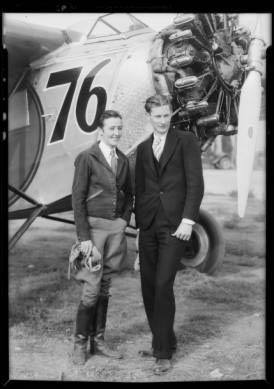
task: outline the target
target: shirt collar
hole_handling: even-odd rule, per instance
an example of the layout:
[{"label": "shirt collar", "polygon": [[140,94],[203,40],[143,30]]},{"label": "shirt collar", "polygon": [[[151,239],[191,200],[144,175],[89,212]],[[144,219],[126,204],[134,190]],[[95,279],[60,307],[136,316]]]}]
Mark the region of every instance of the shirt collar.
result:
[{"label": "shirt collar", "polygon": [[159,134],[154,132],[153,135],[155,140],[156,139],[162,139],[160,140],[165,142],[168,132],[168,131],[164,134]]},{"label": "shirt collar", "polygon": [[[113,148],[108,145],[101,139],[99,143],[99,147],[100,147],[104,155],[110,156],[111,151]],[[114,147],[115,153],[116,154],[114,154],[117,159],[118,157],[116,150],[116,147]]]}]

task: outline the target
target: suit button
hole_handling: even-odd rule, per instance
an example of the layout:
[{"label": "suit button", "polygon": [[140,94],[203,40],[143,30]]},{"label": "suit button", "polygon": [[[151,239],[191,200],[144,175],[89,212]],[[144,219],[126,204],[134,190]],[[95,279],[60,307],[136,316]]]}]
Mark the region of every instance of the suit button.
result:
[{"label": "suit button", "polygon": [[163,195],[165,193],[161,191],[160,194],[161,195]]}]

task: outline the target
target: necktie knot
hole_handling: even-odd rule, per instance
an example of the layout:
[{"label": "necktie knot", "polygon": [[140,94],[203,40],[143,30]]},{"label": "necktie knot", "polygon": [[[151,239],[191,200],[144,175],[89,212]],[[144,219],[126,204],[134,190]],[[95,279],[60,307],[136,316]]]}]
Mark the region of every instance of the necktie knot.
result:
[{"label": "necktie knot", "polygon": [[158,146],[161,142],[161,138],[160,137],[156,137],[155,140],[155,146]]}]

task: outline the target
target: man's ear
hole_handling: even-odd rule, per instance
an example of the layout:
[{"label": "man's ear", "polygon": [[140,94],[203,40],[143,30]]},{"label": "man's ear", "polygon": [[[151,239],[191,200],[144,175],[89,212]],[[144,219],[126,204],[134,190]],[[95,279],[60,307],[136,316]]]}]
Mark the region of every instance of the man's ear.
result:
[{"label": "man's ear", "polygon": [[99,140],[97,141],[101,140],[102,134],[103,136],[103,131],[102,127],[100,127],[98,126],[97,140]]},{"label": "man's ear", "polygon": [[151,115],[149,114],[151,113],[145,112],[145,116],[147,120],[150,120]]}]

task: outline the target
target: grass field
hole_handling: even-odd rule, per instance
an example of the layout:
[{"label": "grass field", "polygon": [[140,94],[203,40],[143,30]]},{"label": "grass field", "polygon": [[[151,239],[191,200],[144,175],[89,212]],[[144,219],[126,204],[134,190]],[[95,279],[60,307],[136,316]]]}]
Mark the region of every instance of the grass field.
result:
[{"label": "grass field", "polygon": [[[80,286],[73,280],[67,280],[67,266],[69,250],[74,240],[74,227],[46,220],[37,220],[9,254],[10,356],[10,379],[38,380],[99,381],[127,382],[245,380],[264,379],[264,339],[265,263],[264,204],[255,198],[250,198],[245,219],[239,220],[236,215],[236,199],[232,196],[206,195],[202,207],[212,212],[223,227],[226,243],[226,252],[223,265],[213,277],[188,268],[178,272],[175,283],[176,307],[175,329],[178,339],[178,350],[173,359],[173,369],[163,377],[156,377],[151,373],[152,359],[142,359],[138,354],[138,348],[149,346],[151,338],[142,303],[139,273],[127,270],[113,279],[106,338],[111,346],[116,347],[124,353],[124,360],[116,361],[100,356],[92,356],[84,367],[78,368],[72,365],[70,355],[73,345],[74,321],[81,291]],[[133,264],[135,256],[134,239],[128,238],[128,262]],[[10,225],[12,230],[17,222]]]}]

